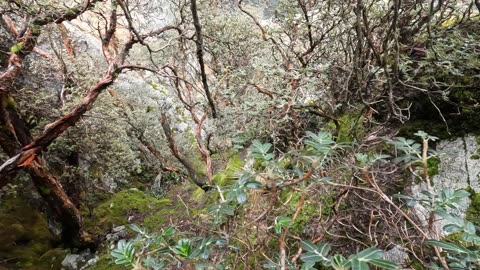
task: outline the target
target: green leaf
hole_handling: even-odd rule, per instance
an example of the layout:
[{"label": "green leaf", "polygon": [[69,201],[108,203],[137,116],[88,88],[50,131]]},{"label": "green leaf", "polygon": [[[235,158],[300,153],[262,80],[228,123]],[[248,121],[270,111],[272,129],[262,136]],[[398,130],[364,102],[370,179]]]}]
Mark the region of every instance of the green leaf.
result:
[{"label": "green leaf", "polygon": [[301,255],[301,260],[305,262],[326,262],[329,260],[326,256],[330,250],[330,246],[322,243],[317,245],[314,244],[310,241],[305,241],[300,244],[303,249],[307,251],[307,252]]},{"label": "green leaf", "polygon": [[352,270],[368,270],[370,269],[367,263],[363,261],[361,261],[356,258],[352,260],[351,259]]},{"label": "green leaf", "polygon": [[351,262],[347,260],[341,255],[337,255],[339,254],[335,255],[331,258],[331,266],[336,270],[345,270],[349,268],[350,268]]},{"label": "green leaf", "polygon": [[282,216],[278,216],[280,217],[276,217],[275,222],[274,228],[276,234],[280,234],[282,232],[282,228],[290,228],[292,224],[291,223],[291,218]]},{"label": "green leaf", "polygon": [[397,264],[396,263],[381,259],[373,259],[369,261],[369,263],[381,268],[386,269],[393,270],[398,269],[401,267]]},{"label": "green leaf", "polygon": [[160,234],[164,237],[169,237],[175,235],[175,229],[171,226],[169,226],[167,227],[163,229],[162,230],[162,234]]},{"label": "green leaf", "polygon": [[383,251],[379,249],[375,248],[368,248],[364,250],[353,256],[361,261],[368,261],[374,259],[379,259],[383,257]]},{"label": "green leaf", "polygon": [[136,224],[131,224],[129,227],[134,231],[142,234],[146,234],[146,231],[145,231],[140,227]]},{"label": "green leaf", "polygon": [[473,253],[469,250],[463,247],[456,245],[455,244],[443,241],[431,240],[426,241],[426,243],[430,245],[442,248],[442,249],[456,253],[463,254],[471,254]]}]

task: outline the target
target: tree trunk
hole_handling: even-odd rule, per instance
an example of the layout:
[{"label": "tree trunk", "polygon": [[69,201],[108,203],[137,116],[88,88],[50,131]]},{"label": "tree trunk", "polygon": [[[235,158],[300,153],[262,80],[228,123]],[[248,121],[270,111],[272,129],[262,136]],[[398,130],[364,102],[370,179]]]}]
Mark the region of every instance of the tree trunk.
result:
[{"label": "tree trunk", "polygon": [[78,247],[85,243],[85,239],[83,239],[83,235],[82,220],[80,212],[71,201],[59,182],[45,167],[43,159],[38,157],[24,168],[32,177],[32,179],[39,193],[53,211],[57,219],[62,225],[62,239],[65,244],[70,247]]}]

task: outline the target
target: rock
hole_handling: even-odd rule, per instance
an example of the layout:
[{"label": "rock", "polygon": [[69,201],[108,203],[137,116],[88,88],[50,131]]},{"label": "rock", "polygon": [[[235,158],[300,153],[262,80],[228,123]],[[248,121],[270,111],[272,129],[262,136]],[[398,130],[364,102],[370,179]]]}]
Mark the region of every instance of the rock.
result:
[{"label": "rock", "polygon": [[396,245],[391,249],[389,250],[384,253],[384,259],[390,261],[397,263],[401,265],[402,265],[408,260],[409,256],[405,249],[398,245]]},{"label": "rock", "polygon": [[122,226],[119,226],[112,229],[112,231],[117,233],[122,231],[126,230],[126,228],[123,224]]},{"label": "rock", "polygon": [[78,254],[68,254],[62,262],[61,264],[64,270],[82,270],[87,269],[87,267],[92,265],[96,263],[98,261],[98,257],[91,253],[89,249],[87,249]]},{"label": "rock", "polygon": [[106,240],[110,242],[115,242],[121,239],[126,237],[128,234],[128,230],[127,232],[126,226],[122,225],[123,226],[118,226],[113,228],[112,231],[112,233],[106,235]]},{"label": "rock", "polygon": [[83,259],[80,255],[74,254],[68,254],[62,262],[61,265],[67,270],[75,270],[79,269],[78,266],[83,260]]},{"label": "rock", "polygon": [[87,261],[86,265],[81,268],[80,270],[85,270],[89,267],[95,264],[99,261],[99,259],[96,255],[95,257]]}]

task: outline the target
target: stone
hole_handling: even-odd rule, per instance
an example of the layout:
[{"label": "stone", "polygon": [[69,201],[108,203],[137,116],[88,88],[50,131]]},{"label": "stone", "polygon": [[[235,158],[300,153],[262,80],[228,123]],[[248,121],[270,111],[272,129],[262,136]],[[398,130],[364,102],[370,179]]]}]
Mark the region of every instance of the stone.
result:
[{"label": "stone", "polygon": [[395,245],[394,247],[384,253],[384,259],[389,261],[397,263],[401,265],[403,265],[409,258],[409,256],[405,249],[398,245]]},{"label": "stone", "polygon": [[89,249],[85,249],[87,250],[84,250],[78,254],[68,254],[62,262],[61,264],[64,270],[82,270],[95,263],[99,260],[98,259]]},{"label": "stone", "polygon": [[106,240],[109,242],[115,242],[127,236],[128,234],[128,230],[127,232],[126,226],[122,225],[123,226],[118,226],[113,228],[112,231],[112,233],[106,235]]},{"label": "stone", "polygon": [[80,255],[76,254],[68,254],[62,262],[61,265],[67,270],[75,270],[79,269],[78,265],[83,261],[83,259]]}]

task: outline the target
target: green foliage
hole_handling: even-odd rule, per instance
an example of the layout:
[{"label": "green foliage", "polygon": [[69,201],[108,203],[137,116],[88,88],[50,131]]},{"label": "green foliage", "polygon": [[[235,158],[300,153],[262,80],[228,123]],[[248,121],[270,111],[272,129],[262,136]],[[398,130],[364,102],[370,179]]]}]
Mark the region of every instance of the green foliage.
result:
[{"label": "green foliage", "polygon": [[[366,133],[366,128],[362,125],[365,120],[362,114],[352,113],[347,113],[338,117],[338,122],[340,127],[336,135],[337,139],[336,141],[340,143],[348,143],[358,141],[360,141]],[[330,128],[335,130],[337,128],[332,121],[328,124]]]},{"label": "green foliage", "polygon": [[227,164],[224,169],[217,172],[213,175],[214,183],[221,186],[231,184],[232,180],[239,176],[237,175],[240,173],[244,163],[239,157],[238,154],[236,154],[228,160]]},{"label": "green foliage", "polygon": [[291,227],[292,226],[292,222],[291,218],[283,216],[280,216],[275,218],[274,230],[276,234],[281,234],[283,229],[287,229]]}]

